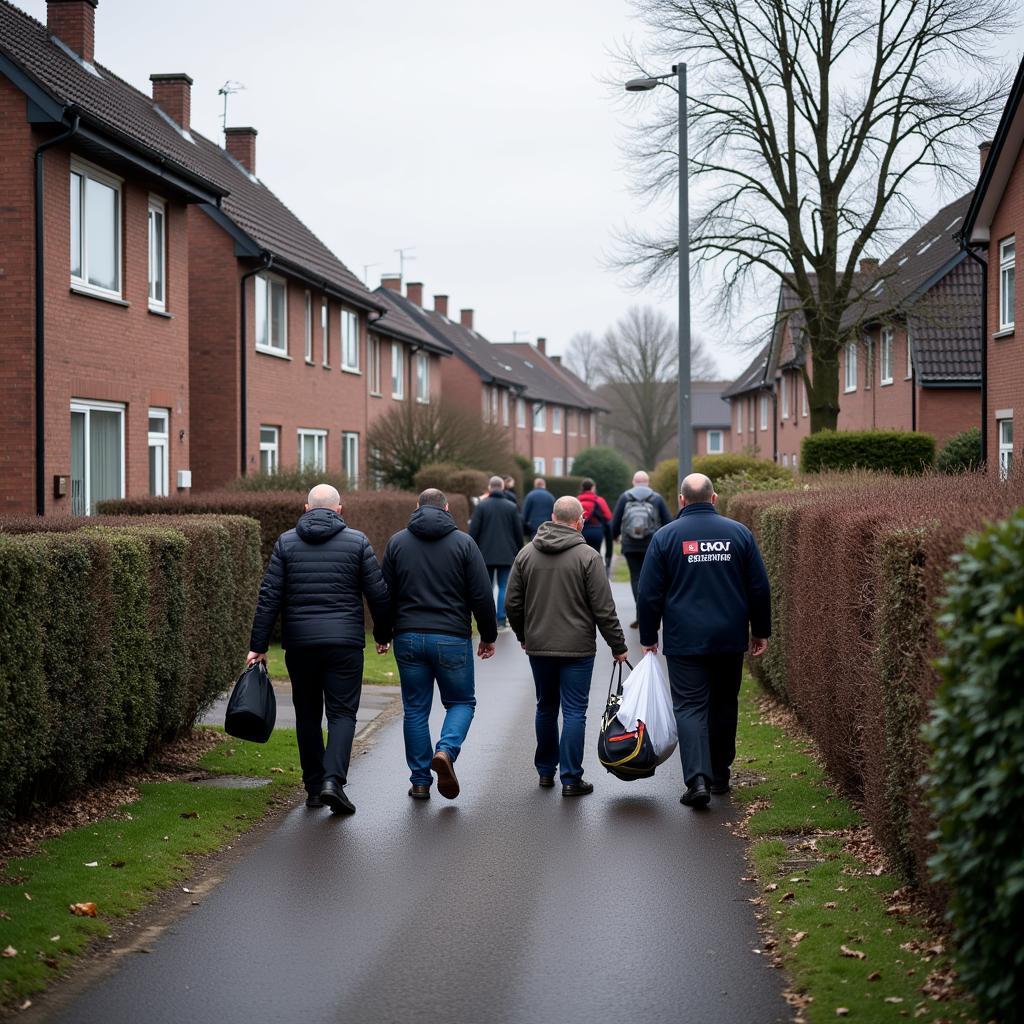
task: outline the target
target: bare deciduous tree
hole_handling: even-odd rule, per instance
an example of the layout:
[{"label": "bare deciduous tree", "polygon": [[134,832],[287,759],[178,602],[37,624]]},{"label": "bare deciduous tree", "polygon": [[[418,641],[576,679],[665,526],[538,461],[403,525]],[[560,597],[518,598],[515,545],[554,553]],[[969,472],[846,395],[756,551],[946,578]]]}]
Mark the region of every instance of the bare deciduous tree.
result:
[{"label": "bare deciduous tree", "polygon": [[[992,50],[1013,23],[1015,0],[674,0],[632,0],[640,19],[650,29],[652,44],[641,51],[628,46],[619,54],[629,73],[657,74],[681,59],[688,64],[690,177],[703,199],[691,222],[691,247],[696,271],[713,269],[721,278],[722,308],[733,309],[753,280],[770,274],[789,281],[804,317],[812,370],[806,371],[812,431],[836,426],[839,409],[839,353],[861,298],[879,279],[856,274],[858,262],[912,217],[911,187],[932,178],[944,187],[974,185],[976,143],[991,129],[1008,92],[1009,72],[997,66]],[[638,125],[628,149],[637,193],[652,201],[677,189],[677,96],[658,88],[651,116]],[[674,271],[677,259],[676,225],[662,236],[626,231],[617,262],[645,283]]]},{"label": "bare deciduous tree", "polygon": [[599,383],[601,341],[590,331],[582,331],[573,335],[568,344],[566,355],[566,362],[569,368],[589,386],[592,387]]}]

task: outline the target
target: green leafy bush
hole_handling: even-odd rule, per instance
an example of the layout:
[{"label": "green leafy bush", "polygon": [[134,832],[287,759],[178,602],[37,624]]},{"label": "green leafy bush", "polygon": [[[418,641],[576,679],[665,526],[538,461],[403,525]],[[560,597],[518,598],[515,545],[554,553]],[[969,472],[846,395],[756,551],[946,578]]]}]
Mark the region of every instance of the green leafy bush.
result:
[{"label": "green leafy bush", "polygon": [[276,473],[255,473],[237,478],[227,485],[228,490],[248,492],[291,491],[306,493],[318,484],[324,483],[332,485],[344,495],[349,488],[349,481],[345,473],[332,473],[308,467],[279,468]]},{"label": "green leafy bush", "polygon": [[942,682],[927,735],[934,748],[929,779],[939,847],[931,862],[936,878],[951,888],[950,913],[955,928],[962,980],[972,989],[985,1015],[1007,1024],[1024,1020],[1024,945],[1017,938],[1024,915],[1024,774],[1024,576],[1024,508],[971,538],[951,574],[939,621],[944,653],[938,664]]},{"label": "green leafy bush", "polygon": [[825,470],[837,470],[844,471],[857,469],[904,474],[921,473],[933,465],[935,460],[935,438],[915,431],[874,431],[821,431],[803,438],[801,453],[801,467],[805,473],[816,473]]},{"label": "green leafy bush", "polygon": [[983,458],[980,428],[973,427],[950,438],[937,455],[936,464],[937,469],[945,473],[955,473],[977,470],[982,466]]},{"label": "green leafy bush", "polygon": [[787,474],[783,477],[776,477],[745,471],[713,479],[718,497],[717,509],[720,513],[728,515],[730,501],[738,494],[750,491],[781,491],[793,489],[796,485],[790,470],[782,470]]},{"label": "green leafy bush", "polygon": [[481,470],[463,467],[453,463],[433,463],[425,466],[416,473],[414,481],[416,491],[420,492],[431,487],[440,489],[447,495],[463,496],[468,499],[485,494],[488,488],[489,475]]},{"label": "green leafy bush", "polygon": [[594,479],[599,494],[604,497],[613,505],[620,494],[631,486],[632,473],[629,466],[618,452],[608,446],[593,446],[580,452],[573,461],[573,476],[580,478],[589,477]]},{"label": "green leafy bush", "polygon": [[[693,471],[705,474],[712,480],[719,495],[723,495],[723,483],[728,491],[731,487],[724,481],[741,476],[752,484],[749,489],[781,489],[773,487],[761,487],[761,482],[782,481],[786,486],[794,480],[792,471],[772,461],[738,453],[698,456],[693,461]],[[671,508],[676,508],[678,493],[678,458],[672,458],[661,461],[651,475],[651,486],[664,498]],[[731,493],[739,493],[735,488],[731,488]]]}]

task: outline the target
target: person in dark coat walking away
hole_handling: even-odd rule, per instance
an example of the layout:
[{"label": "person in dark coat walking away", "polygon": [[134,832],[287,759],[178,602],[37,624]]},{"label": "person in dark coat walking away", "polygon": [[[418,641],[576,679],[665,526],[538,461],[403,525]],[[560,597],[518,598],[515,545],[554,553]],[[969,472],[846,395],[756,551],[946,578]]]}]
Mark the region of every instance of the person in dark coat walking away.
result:
[{"label": "person in dark coat walking away", "polygon": [[[577,498],[565,496],[555,502],[552,520],[541,526],[532,542],[520,552],[512,568],[507,597],[509,623],[529,657],[537,694],[535,763],[541,787],[553,787],[556,768],[560,769],[563,797],[585,796],[593,791],[593,785],[583,779],[583,758],[587,708],[596,649],[595,625],[619,662],[627,657],[627,646],[617,617],[609,583],[599,555],[583,539],[584,510]],[[557,725],[560,708],[563,720],[561,736]]]},{"label": "person in dark coat walking away", "polygon": [[582,533],[585,542],[596,551],[600,552],[603,543],[605,546],[605,560],[606,568],[610,566],[613,552],[613,545],[611,528],[612,514],[604,498],[598,495],[595,481],[589,478],[584,478],[581,483],[581,492],[577,498],[583,507],[585,522]]},{"label": "person in dark coat walking away", "polygon": [[551,519],[555,498],[546,487],[546,481],[539,477],[534,480],[533,488],[525,498],[522,511],[525,531],[528,538],[532,539],[541,524]]},{"label": "person in dark coat walking away", "polygon": [[[377,560],[366,536],[345,523],[341,498],[336,489],[323,483],[312,488],[297,526],[278,537],[261,584],[251,635],[247,665],[266,660],[271,630],[279,613],[282,620],[282,644],[292,687],[299,752],[308,807],[328,806],[333,813],[355,813],[355,807],[344,793],[362,686],[365,637],[363,602],[365,596],[373,618],[378,654],[387,653],[390,634],[388,594]],[[329,739],[325,750],[321,724],[325,704]]]},{"label": "person in dark coat walking away", "polygon": [[[406,757],[411,773],[410,798],[429,799],[433,772],[437,774],[439,793],[451,800],[461,791],[454,767],[475,712],[475,698],[471,614],[476,618],[480,639],[476,654],[482,659],[493,657],[497,633],[494,602],[490,579],[481,553],[468,535],[460,531],[450,513],[446,496],[438,489],[423,490],[406,529],[394,534],[385,549],[381,567],[390,597],[393,645],[401,682]],[[446,714],[437,745],[432,747],[429,725],[435,679]]]},{"label": "person in dark coat walking away", "polygon": [[489,483],[489,493],[475,508],[469,526],[469,534],[478,545],[493,583],[497,584],[497,620],[499,629],[506,627],[505,598],[510,568],[523,543],[522,518],[515,503],[505,500],[503,492],[504,482],[500,476],[491,476]]},{"label": "person in dark coat walking away", "polygon": [[[633,597],[636,603],[640,574],[646,552],[657,530],[671,522],[672,517],[663,498],[649,486],[649,475],[642,470],[635,473],[632,480],[633,486],[619,497],[613,515],[611,528],[614,540],[618,541],[621,536],[621,550],[628,566]],[[630,624],[631,629],[638,628],[638,620]]]},{"label": "person in dark coat walking away", "polygon": [[657,652],[659,624],[662,630],[678,732],[685,790],[680,802],[695,808],[707,807],[712,794],[728,793],[734,756],[744,652],[758,658],[766,651],[771,628],[770,584],[754,537],[746,527],[716,512],[717,497],[709,477],[691,473],[682,483],[679,514],[674,522],[658,531],[651,543],[640,574],[638,606],[640,637],[644,652]]},{"label": "person in dark coat walking away", "polygon": [[506,475],[503,479],[503,497],[515,504],[518,509],[519,501],[515,489],[515,481],[513,477]]}]

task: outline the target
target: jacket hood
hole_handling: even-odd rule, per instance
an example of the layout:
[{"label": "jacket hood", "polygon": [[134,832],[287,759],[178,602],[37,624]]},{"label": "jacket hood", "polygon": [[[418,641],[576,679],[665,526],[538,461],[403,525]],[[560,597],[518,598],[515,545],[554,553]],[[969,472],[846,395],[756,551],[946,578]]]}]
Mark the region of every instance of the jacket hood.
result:
[{"label": "jacket hood", "polygon": [[581,533],[567,525],[551,521],[546,521],[540,525],[532,542],[539,551],[551,554],[559,553],[586,542]]},{"label": "jacket hood", "polygon": [[304,513],[300,518],[296,526],[296,532],[300,539],[307,543],[316,544],[324,543],[346,528],[347,525],[342,517],[332,510],[324,508],[314,508]]},{"label": "jacket hood", "polygon": [[643,485],[632,486],[627,492],[627,496],[632,496],[639,500],[645,500],[655,493],[651,487]]},{"label": "jacket hood", "polygon": [[409,519],[408,526],[409,531],[420,540],[429,541],[438,540],[458,529],[451,514],[443,509],[429,506],[423,506],[416,509]]}]

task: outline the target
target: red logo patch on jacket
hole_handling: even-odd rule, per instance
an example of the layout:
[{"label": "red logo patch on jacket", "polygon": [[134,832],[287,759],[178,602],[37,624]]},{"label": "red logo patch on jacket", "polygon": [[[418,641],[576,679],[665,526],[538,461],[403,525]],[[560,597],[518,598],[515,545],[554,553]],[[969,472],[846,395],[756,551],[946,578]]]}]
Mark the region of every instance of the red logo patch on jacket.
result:
[{"label": "red logo patch on jacket", "polygon": [[683,541],[683,555],[699,554],[699,541]]}]

